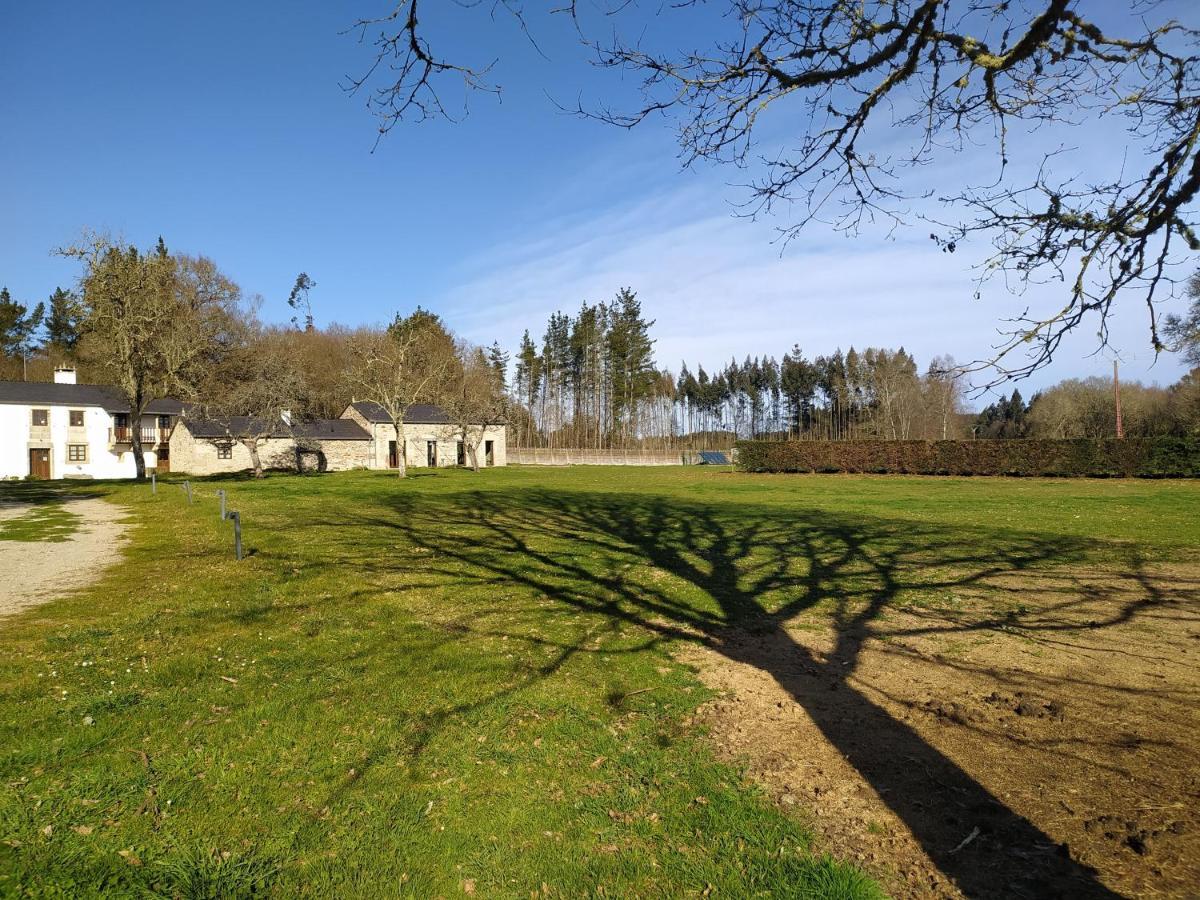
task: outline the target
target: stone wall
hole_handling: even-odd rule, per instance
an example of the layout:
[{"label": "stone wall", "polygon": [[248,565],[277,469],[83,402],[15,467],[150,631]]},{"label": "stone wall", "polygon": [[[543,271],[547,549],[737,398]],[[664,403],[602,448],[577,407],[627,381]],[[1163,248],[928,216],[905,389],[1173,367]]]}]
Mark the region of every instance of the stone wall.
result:
[{"label": "stone wall", "polygon": [[[173,430],[170,442],[171,466],[172,471],[196,475],[208,475],[247,471],[253,468],[250,451],[244,444],[235,441],[230,447],[230,459],[220,458],[218,445],[212,439],[195,437],[183,422]],[[330,440],[316,441],[306,440],[301,442],[300,464],[306,470],[336,471],[370,467],[370,440]],[[271,438],[261,443],[258,450],[261,463],[265,468],[294,470],[296,466],[296,442],[289,438]]]},{"label": "stone wall", "polygon": [[534,465],[557,466],[582,465],[674,466],[692,464],[696,461],[694,452],[688,451],[593,450],[585,449],[513,448],[507,451],[508,462],[518,465]]}]

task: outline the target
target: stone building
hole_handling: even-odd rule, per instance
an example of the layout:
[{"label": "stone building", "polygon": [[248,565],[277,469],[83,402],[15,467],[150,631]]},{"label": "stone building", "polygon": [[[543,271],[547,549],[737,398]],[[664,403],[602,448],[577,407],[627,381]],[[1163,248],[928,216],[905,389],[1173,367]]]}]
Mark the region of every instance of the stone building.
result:
[{"label": "stone building", "polygon": [[220,421],[181,417],[170,437],[170,457],[173,471],[202,475],[251,470],[253,466],[249,448],[235,437],[240,434],[266,434],[257,446],[261,464],[268,469],[335,471],[351,469],[397,469],[402,453],[408,467],[451,467],[471,464],[466,441],[474,441],[480,467],[506,465],[505,429],[503,425],[469,425],[466,437],[439,407],[426,404],[411,406],[406,414],[399,443],[391,420],[378,404],[358,401],[347,407],[341,418],[314,420],[289,424],[285,419],[268,428],[243,416]]}]

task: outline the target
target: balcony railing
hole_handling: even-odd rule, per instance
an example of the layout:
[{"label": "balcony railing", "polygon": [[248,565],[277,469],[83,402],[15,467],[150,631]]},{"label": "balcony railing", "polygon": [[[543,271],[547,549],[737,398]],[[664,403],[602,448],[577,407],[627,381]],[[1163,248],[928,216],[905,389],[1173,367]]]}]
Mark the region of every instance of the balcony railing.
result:
[{"label": "balcony railing", "polygon": [[[166,443],[168,439],[168,430],[152,427],[142,427],[140,431],[141,442],[144,447],[158,443]],[[133,427],[127,426],[115,426],[109,430],[109,446],[117,444],[132,444]]]}]

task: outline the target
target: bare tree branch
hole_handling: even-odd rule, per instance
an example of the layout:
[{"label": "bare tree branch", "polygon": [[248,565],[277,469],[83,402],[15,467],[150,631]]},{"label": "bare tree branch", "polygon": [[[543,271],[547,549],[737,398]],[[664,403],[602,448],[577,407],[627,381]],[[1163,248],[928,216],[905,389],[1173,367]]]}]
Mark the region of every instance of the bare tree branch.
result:
[{"label": "bare tree branch", "polygon": [[[1068,0],[864,0],[724,0],[724,23],[704,49],[686,52],[642,46],[651,40],[592,39],[575,0],[547,8],[570,17],[596,64],[640,77],[641,102],[575,112],[630,129],[659,114],[676,122],[683,161],[725,163],[757,170],[743,214],[785,216],[781,234],[786,241],[815,220],[852,233],[873,221],[905,226],[921,215],[935,223],[934,237],[947,252],[976,237],[992,243],[992,254],[980,268],[981,281],[998,277],[1015,292],[1040,282],[1061,282],[1064,302],[1058,310],[1020,317],[1008,323],[991,358],[976,362],[1005,378],[1026,376],[1048,362],[1066,334],[1094,320],[1101,347],[1107,342],[1109,317],[1119,296],[1139,294],[1148,311],[1148,343],[1161,351],[1157,306],[1175,293],[1178,267],[1200,252],[1197,200],[1200,186],[1200,31],[1163,16],[1157,3],[1142,3],[1138,17]],[[357,90],[391,60],[396,75],[375,93],[382,134],[406,117],[424,118],[440,110],[435,87],[446,73],[462,77],[468,89],[483,88],[482,71],[437,60],[418,32],[415,0],[404,0],[388,18],[358,24],[384,25],[374,66],[354,86]],[[1118,176],[1089,177],[1063,172],[1058,153],[1046,153],[1032,178],[1012,166],[1012,155],[1036,130],[1110,121],[1123,123],[1127,164]],[[931,195],[918,187],[915,171],[978,145],[994,147],[1000,171],[939,189],[943,214],[913,213],[911,203]],[[770,110],[790,121],[788,148],[759,158],[759,125]],[[653,10],[657,16],[710,15],[713,5],[686,1]],[[636,4],[616,1],[600,12],[613,20]],[[1112,33],[1088,15],[1102,15],[1130,33]],[[499,6],[524,19],[514,0],[499,0]]]}]

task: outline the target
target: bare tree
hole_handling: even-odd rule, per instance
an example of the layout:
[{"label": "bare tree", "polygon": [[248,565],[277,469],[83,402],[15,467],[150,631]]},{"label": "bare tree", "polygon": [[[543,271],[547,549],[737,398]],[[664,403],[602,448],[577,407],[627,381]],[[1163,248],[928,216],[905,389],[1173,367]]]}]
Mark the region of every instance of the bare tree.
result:
[{"label": "bare tree", "polygon": [[140,424],[143,413],[152,400],[172,396],[187,399],[195,397],[209,372],[225,352],[236,317],[241,290],[206,258],[170,257],[161,239],[154,250],[144,254],[127,244],[96,233],[59,252],[84,264],[80,290],[84,311],[85,353],[95,372],[120,390],[129,406],[131,442],[138,480],[145,479],[145,463]]},{"label": "bare tree", "polygon": [[[652,48],[652,38],[624,41],[615,23],[640,8],[637,0],[612,0],[597,11],[565,0],[549,7],[571,16],[598,64],[640,76],[644,98],[626,109],[577,110],[627,128],[659,115],[675,118],[685,164],[703,160],[756,168],[747,214],[775,210],[794,216],[782,229],[789,238],[814,218],[853,232],[869,221],[911,222],[910,201],[924,195],[915,173],[969,147],[993,147],[997,168],[937,189],[944,207],[931,236],[952,253],[967,238],[983,236],[994,245],[980,278],[999,276],[1016,290],[1047,279],[1064,283],[1064,301],[1057,309],[1014,318],[989,360],[1005,378],[1025,376],[1048,362],[1066,334],[1093,317],[1103,345],[1113,304],[1124,293],[1139,294],[1147,307],[1150,345],[1163,350],[1155,302],[1175,289],[1174,265],[1199,250],[1197,197],[1200,192],[1200,31],[1169,18],[1159,3],[1088,5],[1059,0],[872,0],[852,4],[836,0],[724,0],[727,16],[713,17],[710,4],[690,2],[646,9],[655,16],[701,16],[713,39],[690,54]],[[365,89],[383,135],[401,121],[447,115],[437,91],[455,81],[470,91],[498,91],[487,65],[468,65],[432,48],[425,34],[434,13],[418,18],[418,0],[397,0],[388,16],[358,21],[360,36],[376,35],[373,63],[348,89]],[[1012,163],[1033,141],[1029,132],[1113,120],[1125,122],[1124,162],[1115,174],[1059,161],[1066,148],[1039,150],[1024,166]],[[792,117],[790,146],[757,154],[756,127],[778,108]],[[521,5],[509,0],[483,6],[508,11],[524,29]],[[592,14],[604,25],[589,27]]]},{"label": "bare tree", "polygon": [[1170,349],[1181,354],[1189,365],[1200,368],[1200,272],[1195,272],[1187,281],[1186,294],[1190,301],[1189,309],[1184,316],[1172,315],[1167,317],[1164,332],[1169,342]]},{"label": "bare tree", "polygon": [[452,373],[456,361],[452,345],[436,317],[419,310],[407,318],[398,317],[387,330],[363,330],[353,337],[351,343],[353,361],[347,377],[357,398],[377,403],[387,414],[394,430],[398,457],[398,478],[406,477],[403,422],[405,414],[413,404],[435,399],[443,381]]},{"label": "bare tree", "polygon": [[437,394],[438,403],[451,421],[455,436],[463,443],[471,467],[476,473],[479,469],[478,450],[488,426],[502,424],[505,420],[506,401],[500,374],[489,361],[483,349],[463,342],[457,348],[457,360]]},{"label": "bare tree", "polygon": [[949,354],[932,358],[922,384],[928,413],[931,419],[935,436],[943,440],[959,437],[956,417],[962,412],[963,378],[961,370]]},{"label": "bare tree", "polygon": [[259,331],[250,331],[248,337],[222,368],[220,380],[208,389],[208,398],[199,406],[198,413],[207,422],[218,426],[223,434],[205,438],[214,445],[242,444],[249,452],[255,477],[262,478],[265,472],[260,450],[269,439],[286,436],[295,441],[294,427],[302,417],[306,387],[296,362],[287,344]]}]

